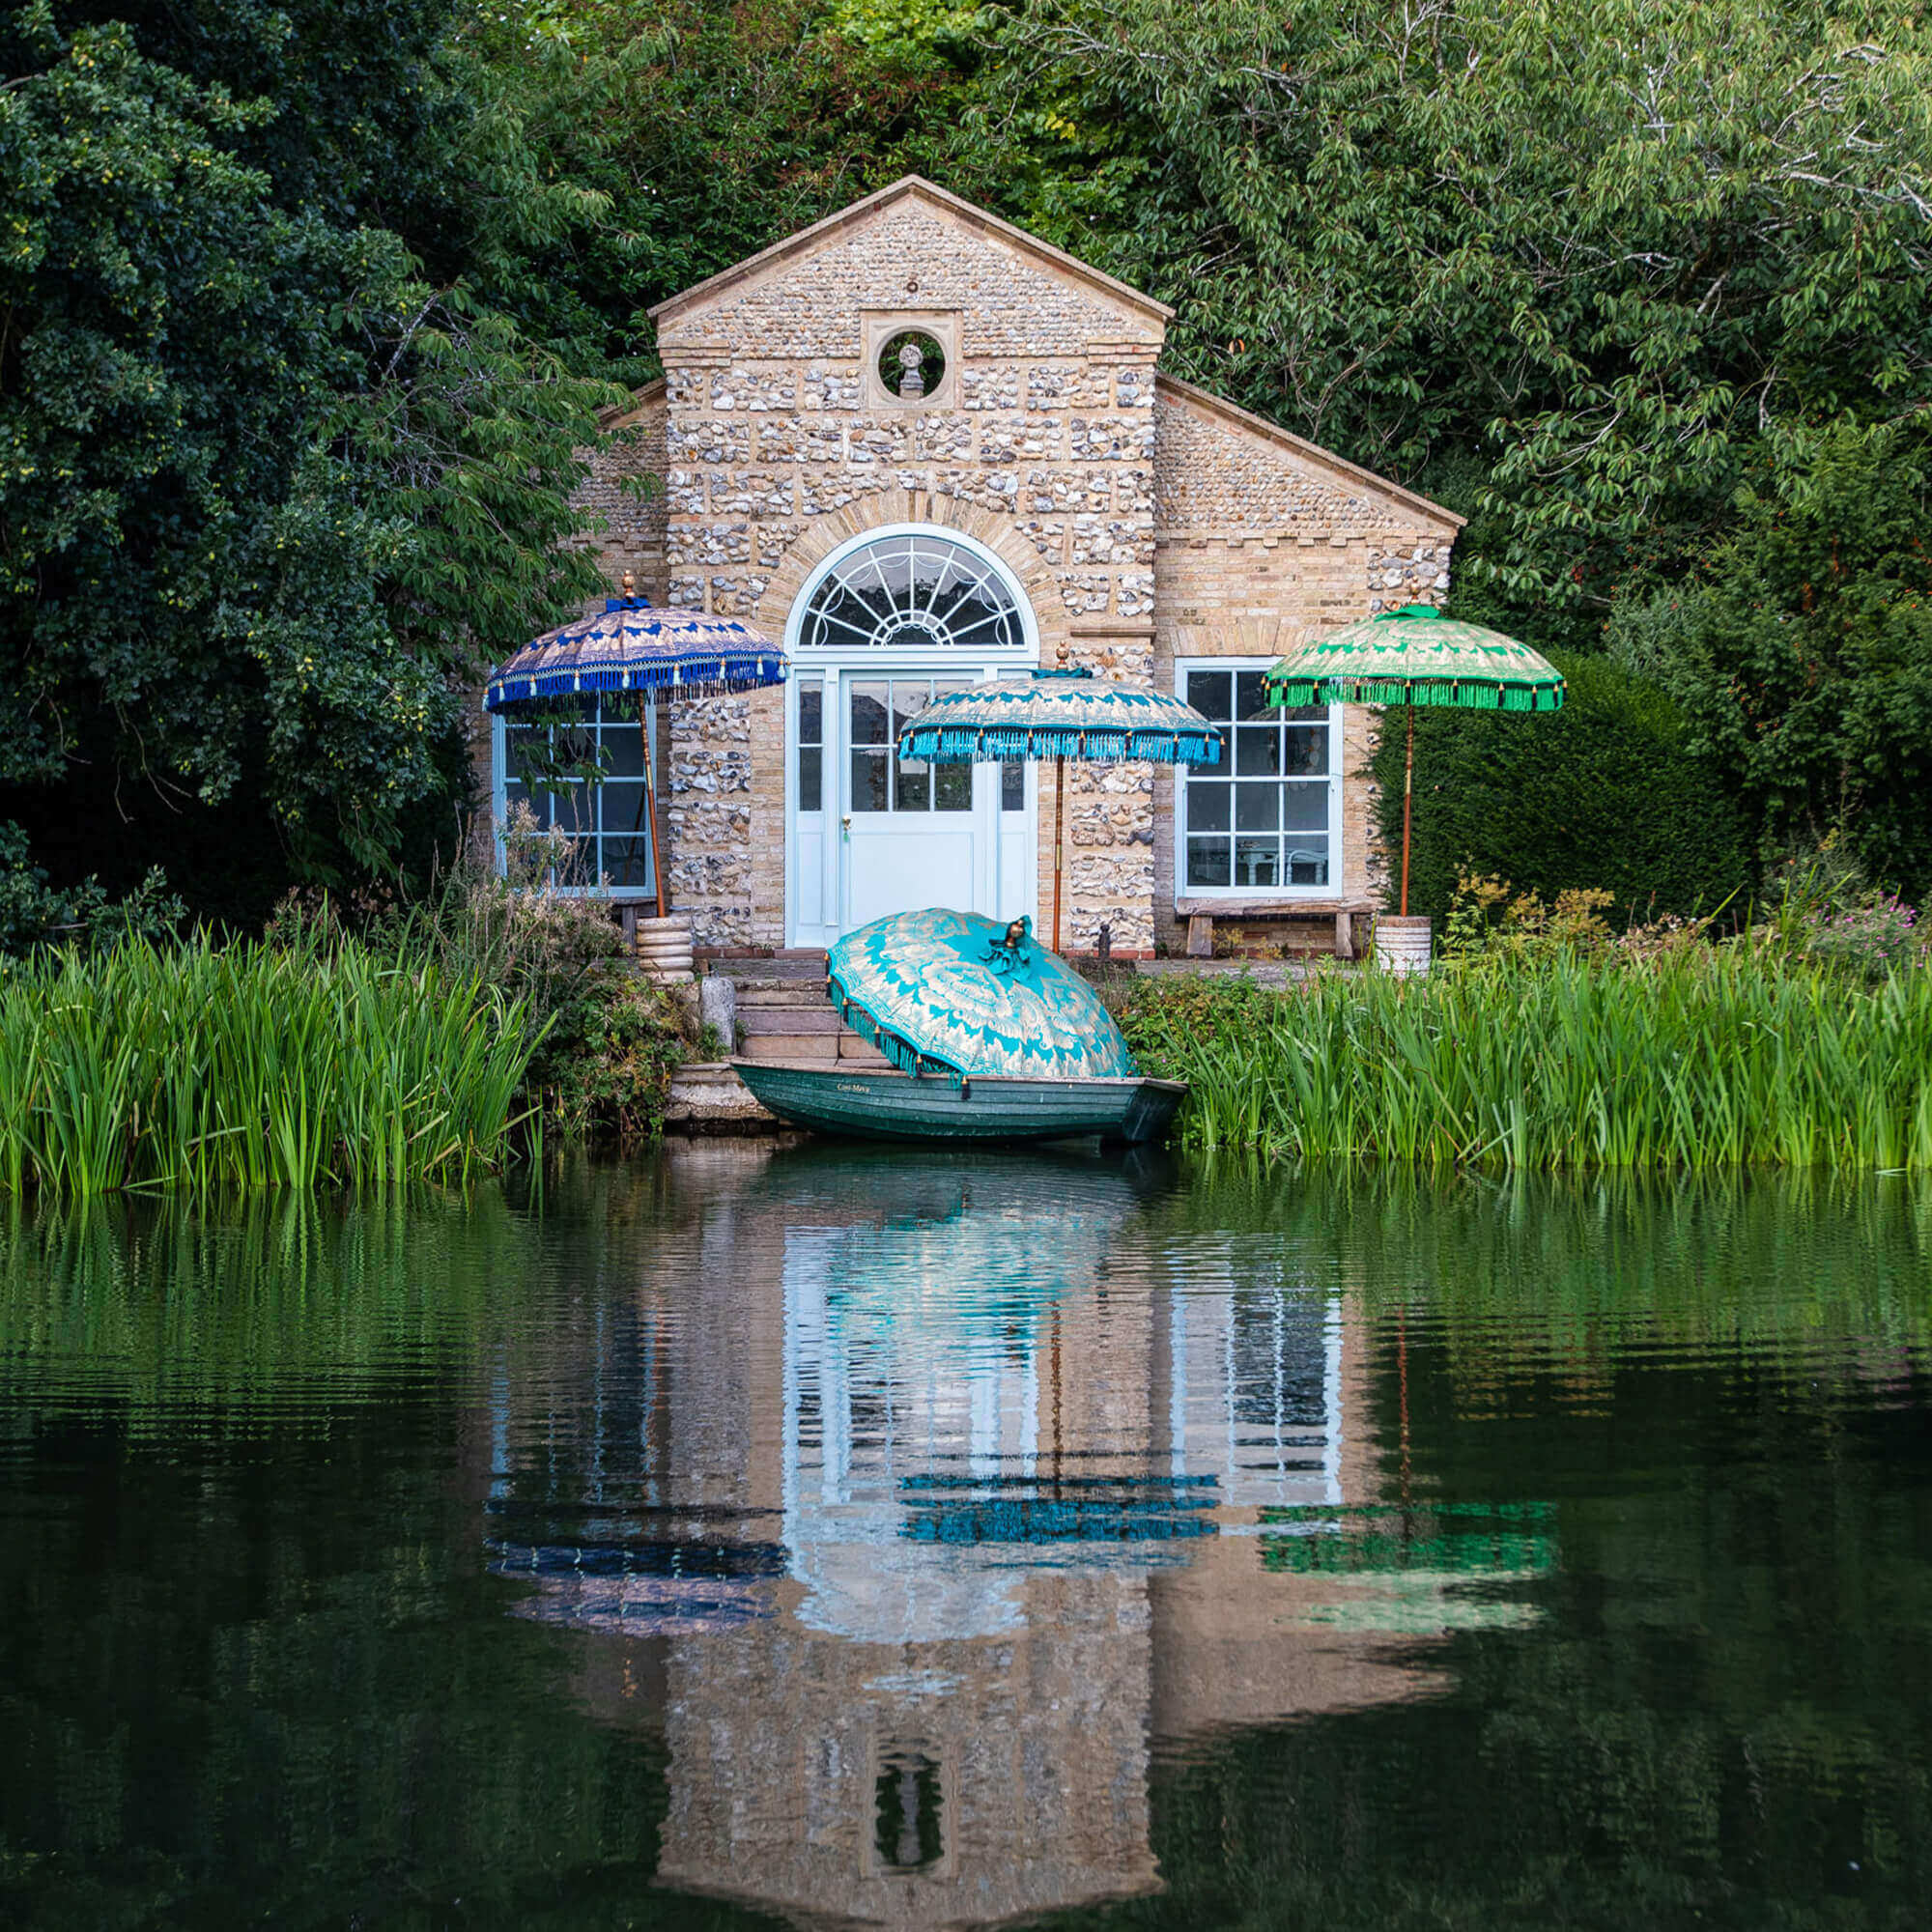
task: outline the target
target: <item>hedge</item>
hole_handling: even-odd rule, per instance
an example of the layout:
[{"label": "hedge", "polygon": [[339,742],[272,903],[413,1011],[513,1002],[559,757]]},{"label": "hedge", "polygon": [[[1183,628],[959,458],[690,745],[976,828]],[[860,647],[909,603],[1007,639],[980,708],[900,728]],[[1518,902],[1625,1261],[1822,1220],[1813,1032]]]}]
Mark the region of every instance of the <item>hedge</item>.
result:
[{"label": "hedge", "polygon": [[[1410,911],[1439,915],[1448,908],[1459,869],[1497,875],[1548,896],[1571,887],[1600,887],[1613,894],[1618,920],[1711,911],[1750,883],[1750,840],[1744,816],[1709,767],[1686,753],[1682,716],[1662,690],[1597,655],[1551,653],[1569,682],[1565,707],[1558,714],[1535,716],[1417,708],[1415,738],[1415,800],[1410,876]],[[1373,762],[1381,832],[1391,850],[1389,903],[1397,895],[1402,829],[1404,753],[1403,713],[1389,710]]]}]

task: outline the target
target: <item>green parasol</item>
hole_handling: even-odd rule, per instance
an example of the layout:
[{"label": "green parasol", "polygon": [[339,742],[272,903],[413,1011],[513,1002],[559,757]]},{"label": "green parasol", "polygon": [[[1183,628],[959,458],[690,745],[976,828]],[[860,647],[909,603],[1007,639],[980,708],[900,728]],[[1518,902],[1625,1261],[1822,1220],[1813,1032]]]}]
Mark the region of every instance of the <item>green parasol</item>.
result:
[{"label": "green parasol", "polygon": [[1492,711],[1554,712],[1563,704],[1565,686],[1561,672],[1530,647],[1486,627],[1445,618],[1432,606],[1410,605],[1357,621],[1301,645],[1271,668],[1264,681],[1270,709],[1344,702],[1400,704],[1407,708],[1401,914],[1407,914],[1415,705],[1425,704]]},{"label": "green parasol", "polygon": [[845,1021],[908,1072],[937,1071],[950,1077],[1132,1078],[1137,1070],[1122,1036],[1093,989],[1054,953],[1032,940],[1028,919],[1004,925],[982,915],[933,909],[888,915],[838,940],[828,955],[828,994]]}]

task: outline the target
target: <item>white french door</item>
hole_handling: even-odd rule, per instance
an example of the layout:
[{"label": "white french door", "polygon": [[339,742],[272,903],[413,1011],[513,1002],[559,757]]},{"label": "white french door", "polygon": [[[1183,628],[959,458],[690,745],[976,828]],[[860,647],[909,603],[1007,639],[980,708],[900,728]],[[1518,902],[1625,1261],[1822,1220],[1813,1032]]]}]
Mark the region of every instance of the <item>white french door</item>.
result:
[{"label": "white french door", "polygon": [[795,671],[788,696],[786,944],[817,947],[889,913],[938,906],[1008,919],[1033,911],[1036,777],[1028,766],[939,765],[901,761],[894,749],[898,733],[933,697],[970,685],[993,669],[927,660],[882,664],[885,652],[867,662]]}]

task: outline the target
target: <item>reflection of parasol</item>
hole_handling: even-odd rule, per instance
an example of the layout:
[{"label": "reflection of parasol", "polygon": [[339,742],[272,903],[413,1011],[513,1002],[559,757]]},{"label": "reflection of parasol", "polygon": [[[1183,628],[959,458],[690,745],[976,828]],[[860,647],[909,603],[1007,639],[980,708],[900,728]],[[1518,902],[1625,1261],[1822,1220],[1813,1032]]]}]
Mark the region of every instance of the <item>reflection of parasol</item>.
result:
[{"label": "reflection of parasol", "polygon": [[582,696],[634,692],[644,743],[643,769],[651,864],[659,918],[666,916],[667,903],[655,785],[654,699],[659,691],[686,698],[740,692],[783,683],[788,668],[782,653],[752,626],[734,618],[696,611],[660,609],[634,595],[634,577],[625,573],[623,597],[607,600],[604,612],[568,623],[524,646],[491,674],[484,703],[491,712],[540,713]]},{"label": "reflection of parasol", "polygon": [[1220,757],[1220,737],[1207,719],[1176,697],[1138,685],[1095,679],[1087,668],[1060,668],[980,685],[942,696],[921,711],[896,741],[898,759],[943,763],[1054,760],[1056,768],[1053,918],[1053,951],[1060,952],[1065,769],[1068,756],[1083,762],[1215,763]]},{"label": "reflection of parasol", "polygon": [[1562,675],[1535,650],[1495,631],[1445,618],[1432,606],[1410,605],[1357,621],[1303,644],[1273,666],[1266,675],[1267,701],[1272,709],[1347,702],[1405,705],[1407,717],[1400,912],[1407,917],[1415,705],[1444,705],[1464,709],[1551,713],[1562,706],[1565,687]]},{"label": "reflection of parasol", "polygon": [[934,909],[888,915],[837,941],[828,953],[829,996],[845,1020],[906,1071],[938,1070],[952,1076],[1068,1079],[1131,1079],[1137,1070],[1122,1036],[1094,990],[1057,955],[1030,941],[1025,919],[1005,926],[983,915]]}]

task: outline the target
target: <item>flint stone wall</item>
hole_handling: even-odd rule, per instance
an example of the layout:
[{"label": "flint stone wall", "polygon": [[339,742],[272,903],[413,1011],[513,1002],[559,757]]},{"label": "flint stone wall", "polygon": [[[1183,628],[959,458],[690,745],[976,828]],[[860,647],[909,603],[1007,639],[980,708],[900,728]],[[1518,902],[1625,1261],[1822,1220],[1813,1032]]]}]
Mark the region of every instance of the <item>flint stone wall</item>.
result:
[{"label": "flint stone wall", "polygon": [[[947,198],[916,192],[882,200],[824,228],[802,249],[779,250],[660,312],[659,347],[667,371],[665,594],[673,605],[744,616],[780,640],[810,570],[849,537],[900,522],[952,526],[982,542],[1013,569],[1034,606],[1043,661],[1087,663],[1102,675],[1150,676],[1153,575],[1153,367],[1164,334],[1164,311],[1026,245]],[[782,705],[777,696],[679,707],[672,720],[669,811],[673,884],[703,946],[782,946],[785,934]],[[1152,791],[1144,775],[1081,774],[1068,789],[1068,922],[1074,945],[1089,945],[1103,922],[1118,952],[1152,951]],[[931,396],[908,403],[868,383],[864,355],[882,318],[928,328],[949,350],[950,368]],[[1040,920],[1051,915],[1051,805],[1041,809]]]}]

